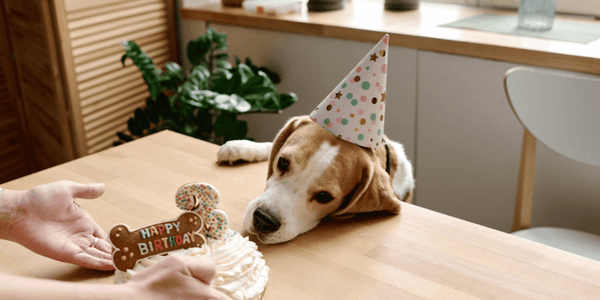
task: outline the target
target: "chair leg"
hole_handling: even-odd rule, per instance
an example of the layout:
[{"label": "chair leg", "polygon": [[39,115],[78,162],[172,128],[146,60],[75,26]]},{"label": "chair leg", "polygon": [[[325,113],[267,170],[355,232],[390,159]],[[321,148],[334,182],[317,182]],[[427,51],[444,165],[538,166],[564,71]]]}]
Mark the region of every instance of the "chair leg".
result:
[{"label": "chair leg", "polygon": [[526,129],[524,128],[522,144],[519,170],[517,191],[512,229],[511,232],[514,232],[523,229],[529,228],[531,224],[532,200],[533,195],[536,151],[537,139]]}]

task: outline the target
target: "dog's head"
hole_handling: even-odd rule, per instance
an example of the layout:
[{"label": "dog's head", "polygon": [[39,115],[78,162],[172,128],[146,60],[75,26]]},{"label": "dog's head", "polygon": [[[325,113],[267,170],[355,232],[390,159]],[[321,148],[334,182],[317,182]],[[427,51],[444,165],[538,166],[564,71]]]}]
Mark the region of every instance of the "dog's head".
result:
[{"label": "dog's head", "polygon": [[257,234],[262,243],[276,243],[288,241],[318,225],[321,219],[329,215],[336,217],[350,214],[375,211],[387,211],[398,214],[401,208],[399,199],[394,195],[389,174],[381,167],[381,162],[372,149],[364,148],[345,141],[336,137],[311,120],[308,116],[292,118],[279,133],[274,142],[270,155],[266,188],[265,192],[250,202],[245,213],[244,226],[250,233]]}]

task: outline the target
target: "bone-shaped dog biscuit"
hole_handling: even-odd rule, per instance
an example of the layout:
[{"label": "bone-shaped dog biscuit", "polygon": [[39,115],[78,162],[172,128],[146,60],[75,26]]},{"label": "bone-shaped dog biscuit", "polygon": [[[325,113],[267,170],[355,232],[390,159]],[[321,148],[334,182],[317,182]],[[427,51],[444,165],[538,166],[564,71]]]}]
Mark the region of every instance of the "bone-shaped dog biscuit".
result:
[{"label": "bone-shaped dog biscuit", "polygon": [[197,233],[204,227],[202,218],[196,212],[184,212],[176,219],[162,222],[147,226],[131,231],[127,225],[123,224],[117,224],[111,230],[109,235],[110,241],[115,249],[113,253],[113,261],[116,268],[122,271],[133,268],[136,264],[138,260],[148,257],[179,249],[186,249],[192,247],[199,247],[206,243],[205,237]]}]

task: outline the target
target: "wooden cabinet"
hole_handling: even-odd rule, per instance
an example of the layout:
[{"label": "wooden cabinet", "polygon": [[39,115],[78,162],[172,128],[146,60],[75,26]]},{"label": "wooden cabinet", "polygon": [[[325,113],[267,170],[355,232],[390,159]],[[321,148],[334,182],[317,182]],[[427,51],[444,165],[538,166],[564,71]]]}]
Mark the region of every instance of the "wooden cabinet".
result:
[{"label": "wooden cabinet", "polygon": [[24,118],[22,112],[22,107],[19,102],[18,91],[13,61],[11,58],[11,52],[5,15],[3,12],[5,6],[0,6],[0,182],[4,182],[8,180],[22,176],[32,171],[32,166],[26,159],[26,152],[31,152],[25,134],[26,132]]},{"label": "wooden cabinet", "polygon": [[[134,40],[151,56],[159,67],[170,61],[177,61],[177,47],[174,18],[174,5],[172,0],[98,0],[94,1],[72,0],[3,0],[2,18],[7,41],[1,43],[3,67],[7,63],[11,66],[5,70],[0,86],[17,87],[0,104],[0,116],[7,114],[22,120],[10,122],[19,130],[13,130],[0,118],[2,132],[23,132],[17,144],[27,147],[27,151],[21,151],[33,170],[39,170],[111,147],[118,131],[126,130],[126,122],[136,108],[143,106],[149,94],[139,71],[129,61],[124,68],[119,60],[125,51],[118,43],[125,40]],[[13,159],[0,152],[1,161]],[[14,60],[6,59],[12,53]],[[0,174],[7,172],[0,167]],[[17,178],[21,174],[7,177]],[[15,142],[14,137],[7,140]]]}]

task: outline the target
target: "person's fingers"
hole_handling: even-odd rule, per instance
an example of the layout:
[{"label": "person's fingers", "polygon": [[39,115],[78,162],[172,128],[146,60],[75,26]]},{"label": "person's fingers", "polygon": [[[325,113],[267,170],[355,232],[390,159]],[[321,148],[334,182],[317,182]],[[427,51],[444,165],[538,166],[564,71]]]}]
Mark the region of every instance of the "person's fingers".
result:
[{"label": "person's fingers", "polygon": [[203,258],[191,257],[193,259],[186,260],[187,264],[186,266],[187,270],[191,276],[200,280],[210,286],[211,281],[215,274],[216,268],[214,262],[208,259]]},{"label": "person's fingers", "polygon": [[98,258],[111,260],[112,259],[112,255],[106,252],[105,252],[93,247],[88,247],[88,248],[84,250],[89,254],[95,257],[99,257]]},{"label": "person's fingers", "polygon": [[105,231],[97,224],[91,215],[84,210],[84,214],[86,214],[87,215],[89,220],[90,220],[90,226],[92,227],[93,233],[92,233],[94,237],[98,237],[100,239],[107,241],[109,240],[107,235]]},{"label": "person's fingers", "polygon": [[99,239],[96,244],[93,248],[94,248],[105,253],[107,253],[111,254],[113,250],[113,248],[111,244],[105,239]]},{"label": "person's fingers", "polygon": [[111,259],[100,258],[93,256],[88,253],[83,253],[83,252],[75,255],[71,263],[87,268],[107,271],[111,271],[116,270]]},{"label": "person's fingers", "polygon": [[105,183],[78,183],[70,181],[61,181],[69,190],[73,198],[90,199],[97,198],[103,194],[106,188]]}]

